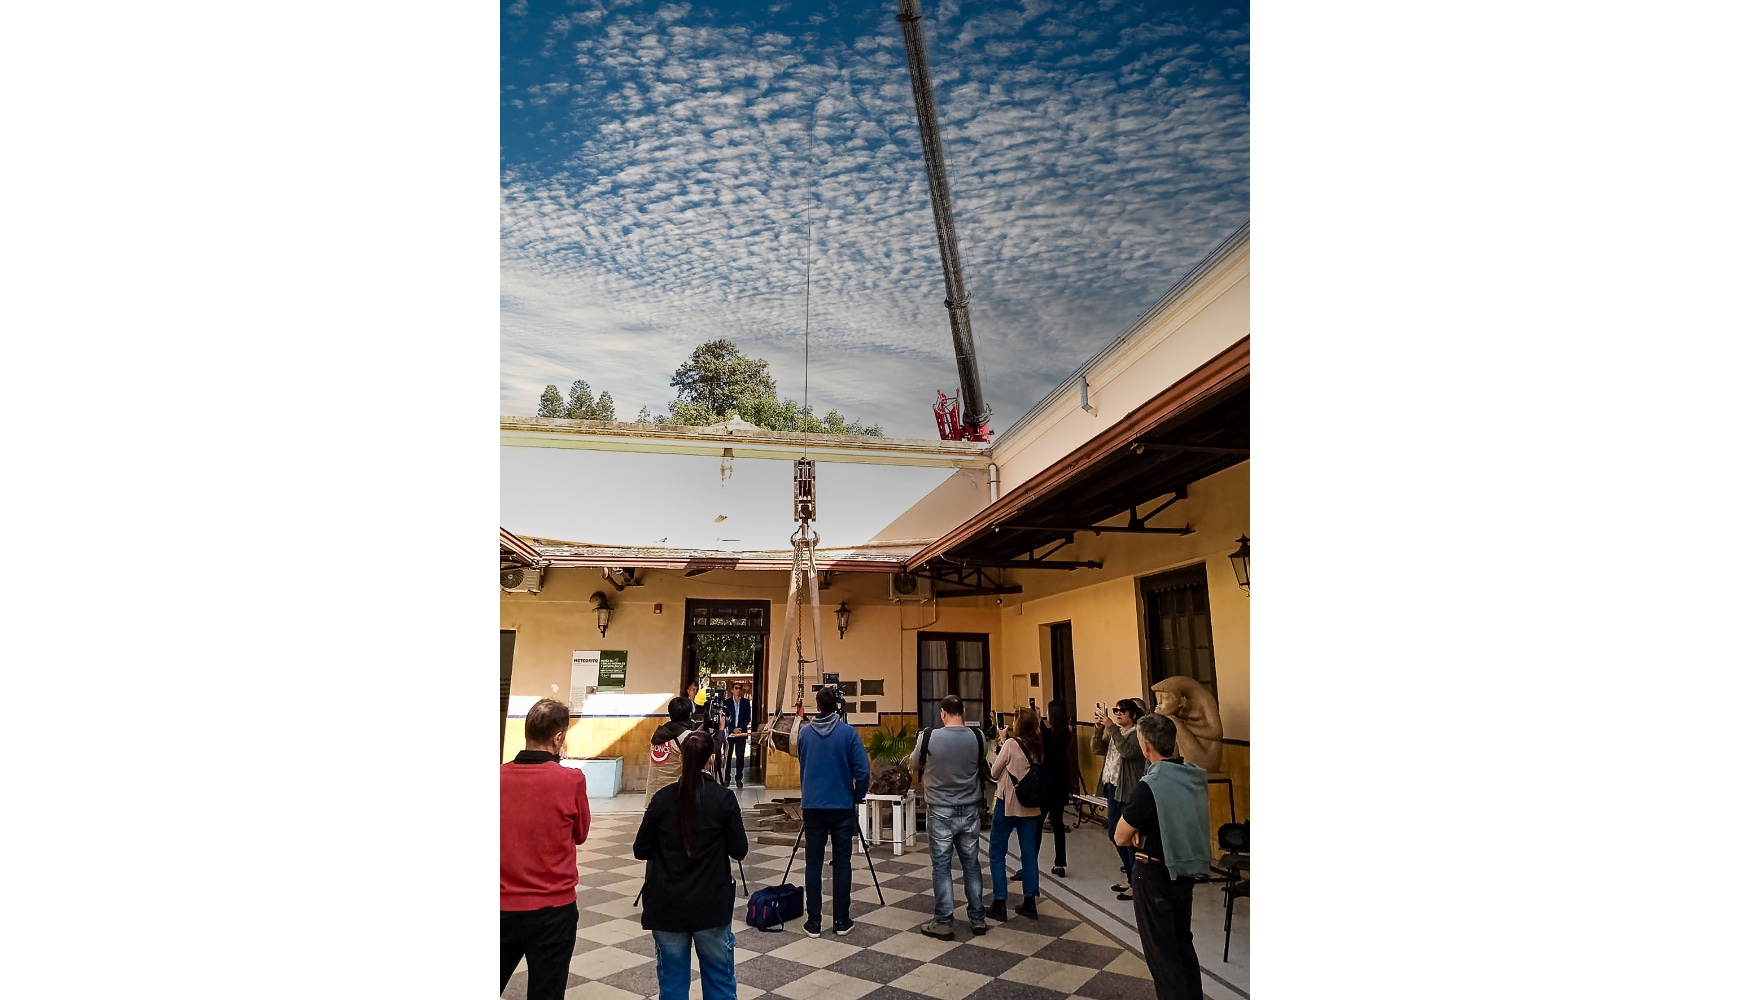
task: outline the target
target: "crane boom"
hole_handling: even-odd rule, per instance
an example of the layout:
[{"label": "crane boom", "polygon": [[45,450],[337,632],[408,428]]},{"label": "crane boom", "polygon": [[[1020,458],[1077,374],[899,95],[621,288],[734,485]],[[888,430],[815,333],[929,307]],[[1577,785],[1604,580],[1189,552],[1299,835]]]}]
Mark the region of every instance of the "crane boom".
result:
[{"label": "crane boom", "polygon": [[964,286],[944,160],[942,152],[918,0],[899,0],[898,20],[901,24],[927,172],[947,295],[944,303],[948,311],[961,386],[963,407],[960,440],[990,441],[990,412],[983,397],[968,310],[969,297]]}]

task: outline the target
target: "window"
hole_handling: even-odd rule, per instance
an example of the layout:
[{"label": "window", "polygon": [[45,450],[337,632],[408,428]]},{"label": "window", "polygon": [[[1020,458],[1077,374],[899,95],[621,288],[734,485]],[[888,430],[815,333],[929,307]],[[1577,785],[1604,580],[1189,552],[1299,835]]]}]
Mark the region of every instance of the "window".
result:
[{"label": "window", "polygon": [[1205,566],[1199,565],[1147,578],[1141,582],[1144,596],[1149,663],[1148,683],[1152,685],[1169,676],[1186,676],[1197,681],[1218,697]]},{"label": "window", "polygon": [[976,727],[985,725],[989,710],[988,635],[967,633],[919,633],[918,660],[919,728],[940,726],[939,710],[942,699],[951,693],[963,699],[967,724]]}]

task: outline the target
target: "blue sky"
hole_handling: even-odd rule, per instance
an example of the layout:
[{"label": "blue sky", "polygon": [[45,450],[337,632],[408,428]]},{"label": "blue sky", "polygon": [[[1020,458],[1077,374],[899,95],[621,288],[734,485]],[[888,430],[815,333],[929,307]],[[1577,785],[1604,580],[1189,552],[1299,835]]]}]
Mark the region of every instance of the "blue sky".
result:
[{"label": "blue sky", "polygon": [[[807,398],[815,408],[881,424],[889,435],[934,438],[933,393],[958,383],[896,1],[850,4],[518,0],[502,9],[501,412],[532,415],[542,386],[582,378],[614,395],[622,420],[672,399],[668,378],[696,344],[722,336],[770,362],[782,395],[802,399],[806,216],[814,219]],[[1085,360],[1120,333],[1198,259],[1249,217],[1249,23],[1244,5],[1022,0],[924,1],[924,22],[984,389],[999,433]]]}]

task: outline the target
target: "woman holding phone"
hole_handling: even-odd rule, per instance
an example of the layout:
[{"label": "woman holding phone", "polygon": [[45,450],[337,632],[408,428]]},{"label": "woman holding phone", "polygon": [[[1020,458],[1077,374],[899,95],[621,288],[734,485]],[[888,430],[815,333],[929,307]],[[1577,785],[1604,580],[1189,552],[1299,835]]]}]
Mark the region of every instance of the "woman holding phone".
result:
[{"label": "woman holding phone", "polygon": [[1123,882],[1111,886],[1120,901],[1131,900],[1130,875],[1134,850],[1129,847],[1115,845],[1116,827],[1125,805],[1133,793],[1146,765],[1135,728],[1137,721],[1146,710],[1138,700],[1126,698],[1116,703],[1109,713],[1102,707],[1096,714],[1092,750],[1106,758],[1101,778],[1101,791],[1106,796],[1108,834],[1116,848],[1124,875]]}]

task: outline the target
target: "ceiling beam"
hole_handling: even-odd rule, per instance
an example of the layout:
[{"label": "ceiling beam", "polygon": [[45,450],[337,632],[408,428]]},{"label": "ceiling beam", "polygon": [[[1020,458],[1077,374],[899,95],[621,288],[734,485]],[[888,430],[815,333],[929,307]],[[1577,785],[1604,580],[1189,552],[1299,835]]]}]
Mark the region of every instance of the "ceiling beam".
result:
[{"label": "ceiling beam", "polygon": [[1095,560],[1074,561],[1058,560],[1008,560],[943,557],[943,561],[951,564],[972,567],[1021,569],[1044,569],[1071,570],[1081,568],[1089,568],[1098,569],[1102,567],[1102,562]]},{"label": "ceiling beam", "polygon": [[1000,596],[1011,595],[1018,595],[1023,593],[1023,587],[1019,585],[1010,585],[1001,587],[955,590],[951,591],[935,590],[935,596],[938,600],[963,597]]}]

